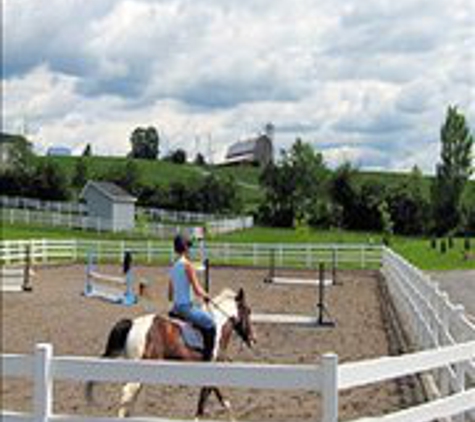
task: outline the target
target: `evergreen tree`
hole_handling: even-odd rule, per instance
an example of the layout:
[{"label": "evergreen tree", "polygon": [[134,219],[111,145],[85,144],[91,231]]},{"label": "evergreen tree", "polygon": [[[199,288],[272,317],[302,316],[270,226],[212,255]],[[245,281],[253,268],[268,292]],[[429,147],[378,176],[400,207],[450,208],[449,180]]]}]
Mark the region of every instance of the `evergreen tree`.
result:
[{"label": "evergreen tree", "polygon": [[92,155],[92,147],[90,143],[88,143],[84,149],[82,155],[84,157],[91,157]]},{"label": "evergreen tree", "polygon": [[72,185],[77,188],[82,188],[86,183],[88,179],[88,169],[86,161],[84,157],[79,157],[79,158],[76,162],[74,173],[72,180]]},{"label": "evergreen tree", "polygon": [[472,163],[472,157],[473,137],[470,133],[464,115],[458,111],[456,107],[449,107],[446,119],[441,131],[441,141],[442,145],[441,156],[441,161],[436,168],[436,176],[432,191],[433,212],[436,231],[441,235],[457,228],[460,222],[460,201],[466,184],[473,170]]}]

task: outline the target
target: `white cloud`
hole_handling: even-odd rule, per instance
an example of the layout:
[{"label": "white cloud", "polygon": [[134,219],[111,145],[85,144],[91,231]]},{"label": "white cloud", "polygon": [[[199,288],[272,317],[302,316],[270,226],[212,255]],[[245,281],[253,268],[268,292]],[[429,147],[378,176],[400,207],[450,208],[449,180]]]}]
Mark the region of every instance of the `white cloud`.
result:
[{"label": "white cloud", "polygon": [[34,2],[5,2],[5,129],[16,130],[26,116],[29,129],[41,150],[52,144],[66,144],[80,149],[85,142],[93,142],[97,152],[119,154],[127,152],[129,133],[138,125],[156,125],[168,147],[201,145],[203,152],[212,149],[221,156],[230,142],[259,131],[267,121],[275,122],[277,148],[286,147],[298,136],[315,144],[333,164],[343,157],[352,158],[364,167],[409,168],[418,163],[426,170],[433,169],[437,156],[438,133],[448,104],[458,104],[475,127],[475,97],[473,43],[474,15],[470,0],[457,0],[451,3],[441,0],[368,0],[364,2],[335,0],[289,2],[284,0],[263,1],[121,0],[86,2],[78,0],[38,0]]}]

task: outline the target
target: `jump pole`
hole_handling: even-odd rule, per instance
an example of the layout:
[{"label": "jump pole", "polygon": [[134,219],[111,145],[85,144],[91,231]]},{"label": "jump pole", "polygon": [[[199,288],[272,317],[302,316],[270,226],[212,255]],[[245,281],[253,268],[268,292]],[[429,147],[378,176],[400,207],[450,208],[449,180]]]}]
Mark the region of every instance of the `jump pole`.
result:
[{"label": "jump pole", "polygon": [[87,261],[86,281],[84,295],[87,296],[91,295],[93,292],[93,287],[91,273],[94,269],[94,260],[93,255],[91,251],[88,252]]},{"label": "jump pole", "polygon": [[25,257],[24,280],[23,287],[22,287],[24,291],[30,292],[33,290],[32,286],[32,282],[31,278],[32,274],[32,264],[31,249],[31,245],[27,244],[25,252]]},{"label": "jump pole", "polygon": [[209,295],[211,286],[210,283],[210,265],[209,260],[207,257],[204,261],[204,284],[205,290]]},{"label": "jump pole", "polygon": [[272,283],[273,280],[275,276],[275,248],[274,250],[273,248],[269,250],[269,260],[270,266],[269,271],[267,277],[265,277],[264,282],[267,283]]},{"label": "jump pole", "polygon": [[[322,326],[328,326],[332,327],[336,325],[332,320],[324,301],[324,295],[325,287],[324,283],[325,271],[325,267],[323,261],[319,265],[319,275],[318,291],[317,314],[317,325]],[[328,318],[328,320],[325,320],[325,314]]]}]

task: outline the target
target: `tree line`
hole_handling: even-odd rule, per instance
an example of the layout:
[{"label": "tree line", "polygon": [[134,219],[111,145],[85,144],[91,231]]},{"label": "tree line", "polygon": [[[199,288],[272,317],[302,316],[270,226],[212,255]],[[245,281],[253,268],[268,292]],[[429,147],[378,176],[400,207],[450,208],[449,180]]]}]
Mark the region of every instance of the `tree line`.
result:
[{"label": "tree line", "polygon": [[475,185],[468,180],[473,172],[472,158],[473,137],[470,133],[464,117],[455,107],[449,107],[446,119],[441,130],[441,160],[436,167],[436,176],[431,180],[425,179],[417,167],[401,181],[390,184],[377,177],[365,179],[349,162],[331,172],[325,164],[322,155],[311,146],[298,139],[288,151],[283,151],[279,161],[265,169],[260,181],[265,193],[265,199],[258,210],[258,217],[262,224],[284,227],[295,227],[303,224],[315,227],[329,228],[334,227],[353,230],[365,230],[382,231],[388,240],[392,233],[407,235],[465,233],[475,233]]},{"label": "tree line", "polygon": [[[348,162],[332,171],[325,163],[322,155],[309,144],[297,139],[290,149],[282,152],[279,159],[264,169],[259,182],[264,197],[254,215],[261,224],[280,227],[293,227],[304,225],[315,227],[383,232],[388,240],[393,233],[408,235],[438,235],[461,233],[475,233],[475,183],[469,181],[473,168],[472,162],[473,138],[463,115],[454,107],[449,107],[446,119],[441,129],[441,155],[434,178],[424,177],[417,167],[404,177],[391,176],[390,182],[381,175],[366,176]],[[136,128],[130,137],[131,150],[125,163],[118,163],[110,170],[100,175],[99,179],[115,182],[137,197],[140,205],[179,210],[219,213],[240,213],[245,204],[235,179],[231,176],[219,178],[211,173],[186,183],[175,181],[167,185],[147,185],[142,182],[136,158],[158,159],[159,153],[159,138],[154,128]],[[82,155],[76,162],[72,177],[67,177],[60,167],[50,160],[37,160],[28,141],[19,135],[16,140],[10,156],[9,166],[1,172],[0,185],[3,194],[54,200],[70,200],[73,192],[79,192],[90,177],[91,146],[87,145]],[[166,159],[179,164],[186,162],[186,152],[174,151]],[[197,157],[198,164],[205,165],[204,157]]]}]

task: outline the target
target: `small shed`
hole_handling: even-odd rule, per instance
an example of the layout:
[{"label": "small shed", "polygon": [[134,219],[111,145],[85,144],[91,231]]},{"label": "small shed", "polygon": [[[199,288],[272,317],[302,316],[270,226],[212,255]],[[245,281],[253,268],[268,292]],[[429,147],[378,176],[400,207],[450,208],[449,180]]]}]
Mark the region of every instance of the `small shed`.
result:
[{"label": "small shed", "polygon": [[85,200],[87,209],[88,216],[93,217],[100,218],[102,227],[114,231],[126,231],[134,229],[135,225],[135,203],[138,200],[116,184],[110,182],[96,181],[89,181],[85,186],[81,194],[81,198]]}]

